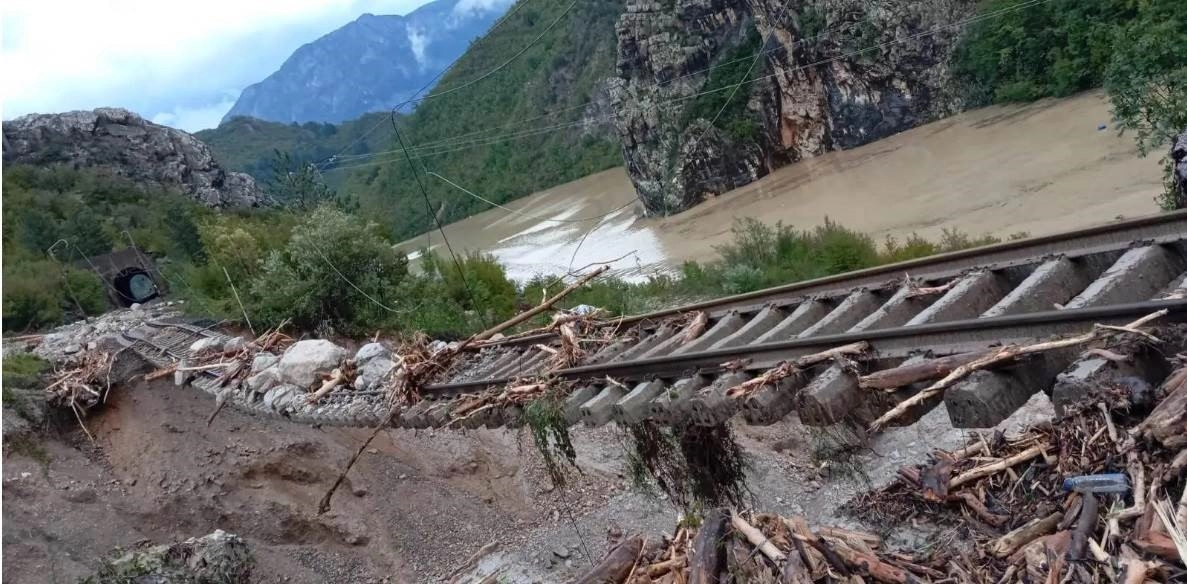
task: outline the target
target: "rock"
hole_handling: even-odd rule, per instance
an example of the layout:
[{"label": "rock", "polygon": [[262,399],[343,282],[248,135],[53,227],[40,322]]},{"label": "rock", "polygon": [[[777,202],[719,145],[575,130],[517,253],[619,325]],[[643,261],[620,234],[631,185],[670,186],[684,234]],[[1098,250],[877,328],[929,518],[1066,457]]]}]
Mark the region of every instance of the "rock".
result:
[{"label": "rock", "polygon": [[137,311],[141,310],[142,306],[140,303],[134,303],[128,308],[133,311]]},{"label": "rock", "polygon": [[219,338],[215,337],[205,337],[192,343],[189,349],[192,354],[196,354],[216,350],[221,347],[221,342]]},{"label": "rock", "polygon": [[341,361],[347,356],[347,350],[329,341],[328,340],[303,340],[292,345],[281,358],[278,364],[281,381],[304,387],[310,385],[316,381],[321,373],[328,373],[338,366]]},{"label": "rock", "polygon": [[246,340],[240,337],[232,337],[223,344],[223,352],[236,352],[241,350],[246,346],[247,342]]},{"label": "rock", "polygon": [[361,366],[365,364],[369,361],[377,357],[390,358],[391,354],[390,350],[380,343],[374,342],[363,345],[356,354],[354,359],[357,365]]},{"label": "rock", "polygon": [[284,384],[275,387],[266,392],[263,399],[264,406],[269,409],[279,412],[288,402],[295,395],[299,397],[303,396],[303,392],[297,387],[293,385]]},{"label": "rock", "polygon": [[557,557],[563,559],[567,559],[571,556],[569,549],[563,546],[557,546],[552,549],[552,553]]},{"label": "rock", "polygon": [[1174,208],[1179,209],[1187,208],[1187,128],[1174,140],[1169,157],[1173,165],[1173,173],[1171,189],[1176,198],[1174,202]]},{"label": "rock", "polygon": [[[975,1],[924,0],[906,3],[889,0],[806,0],[789,11],[782,0],[670,0],[628,0],[615,29],[618,37],[617,77],[609,81],[607,92],[617,114],[613,118],[623,149],[626,168],[648,215],[672,214],[760,178],[780,166],[837,149],[851,148],[913,127],[954,112],[963,105],[947,64],[965,27],[948,26],[974,13]],[[692,97],[705,90],[712,74],[707,66],[752,56],[763,45],[769,48],[753,74],[758,81],[741,86],[730,102],[736,105],[688,120],[700,101]],[[821,30],[861,22],[863,51],[853,52],[854,34],[819,34]],[[803,64],[828,61],[826,66],[804,68]],[[726,115],[709,124],[719,111]]]},{"label": "rock", "polygon": [[82,346],[77,343],[72,343],[63,348],[63,352],[66,354],[73,354],[78,353],[82,351]]},{"label": "rock", "polygon": [[362,487],[356,487],[352,489],[352,494],[357,497],[362,497],[367,496],[368,490]]},{"label": "rock", "polygon": [[280,357],[272,353],[266,352],[258,352],[252,360],[251,373],[256,374],[264,370],[274,366],[279,362]]},{"label": "rock", "polygon": [[[211,534],[179,543],[126,551],[117,550],[115,557],[105,561],[104,573],[125,574],[134,574],[135,578],[129,581],[146,584],[241,583],[251,582],[254,561],[245,542],[236,535],[217,530]],[[104,577],[97,575],[92,580],[106,582]]]},{"label": "rock", "polygon": [[355,388],[361,390],[368,390],[373,389],[379,386],[396,366],[395,362],[383,357],[377,357],[366,362],[359,370],[354,383]]},{"label": "rock", "polygon": [[266,206],[272,203],[251,177],[241,173],[228,172],[217,162],[208,146],[188,133],[149,122],[134,113],[119,108],[101,108],[91,111],[74,111],[57,114],[30,114],[3,123],[3,160],[5,164],[28,164],[36,166],[62,163],[75,168],[101,168],[136,184],[180,191],[189,198],[207,206],[217,208]]},{"label": "rock", "polygon": [[260,393],[264,393],[281,383],[277,369],[273,368],[271,369],[266,369],[256,374],[249,377],[245,380],[246,387],[251,391]]}]

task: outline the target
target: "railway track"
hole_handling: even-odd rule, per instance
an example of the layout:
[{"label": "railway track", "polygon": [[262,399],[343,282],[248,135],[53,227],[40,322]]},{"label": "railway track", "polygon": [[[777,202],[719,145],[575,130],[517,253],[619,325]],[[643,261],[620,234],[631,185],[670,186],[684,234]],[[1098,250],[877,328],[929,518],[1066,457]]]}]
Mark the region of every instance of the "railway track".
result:
[{"label": "railway track", "polygon": [[[900,366],[905,362],[975,351],[1003,343],[1021,343],[1089,330],[1094,324],[1122,324],[1159,309],[1168,309],[1167,320],[1185,320],[1187,310],[1187,213],[1178,212],[954,253],[730,297],[607,323],[619,331],[607,342],[590,348],[584,361],[549,374],[577,383],[565,406],[570,421],[595,426],[615,421],[632,422],[646,418],[714,424],[741,412],[750,423],[771,423],[795,411],[807,424],[826,425],[845,419],[869,419],[902,398],[859,388],[857,375]],[[442,423],[450,397],[492,389],[543,374],[559,341],[554,335],[536,335],[487,345],[463,358],[450,375],[422,391],[431,400],[408,411],[400,421],[415,428]],[[1064,351],[1034,360],[1015,371],[978,377],[948,391],[944,403],[957,427],[988,427],[1007,417],[1039,388],[1050,388],[1064,369],[1088,377],[1103,368]],[[766,387],[742,403],[723,398],[727,390],[787,361],[853,342],[868,342],[868,350],[855,369],[825,363],[776,386]],[[698,313],[707,317],[703,333],[687,341],[688,328],[702,326],[688,315]],[[515,419],[492,412],[476,423],[495,426]],[[1055,395],[1057,405],[1075,396]]]},{"label": "railway track", "polygon": [[[1030,240],[1016,241],[760,291],[604,323],[581,344],[586,356],[572,366],[550,371],[550,359],[561,341],[549,333],[494,342],[460,356],[446,377],[421,389],[427,399],[403,411],[395,424],[412,429],[447,425],[456,396],[500,390],[507,385],[546,374],[572,383],[564,407],[568,421],[593,426],[653,419],[665,423],[717,424],[739,414],[752,424],[771,424],[795,412],[808,425],[828,425],[844,420],[869,421],[922,387],[916,384],[896,393],[860,387],[859,377],[923,362],[930,358],[966,355],[1003,343],[1021,343],[1087,331],[1096,324],[1121,324],[1165,308],[1164,321],[1187,322],[1187,213],[1178,212]],[[1040,389],[1050,392],[1057,408],[1077,400],[1096,382],[1129,374],[1154,381],[1166,371],[1165,359],[1152,351],[1137,355],[1134,364],[1120,364],[1059,350],[1006,369],[980,372],[910,411],[896,423],[909,424],[942,402],[956,427],[990,427],[1004,419]],[[383,393],[337,389],[318,404],[222,390],[211,371],[192,384],[243,409],[308,423],[374,427],[387,412]],[[202,337],[229,338],[220,333],[182,322],[155,322],[124,335],[122,343],[159,368],[189,358],[189,345]],[[729,390],[789,361],[860,342],[864,351],[841,361],[824,361],[735,399]],[[517,425],[521,419],[513,408],[467,417],[463,427]],[[688,329],[702,327],[694,339]]]}]

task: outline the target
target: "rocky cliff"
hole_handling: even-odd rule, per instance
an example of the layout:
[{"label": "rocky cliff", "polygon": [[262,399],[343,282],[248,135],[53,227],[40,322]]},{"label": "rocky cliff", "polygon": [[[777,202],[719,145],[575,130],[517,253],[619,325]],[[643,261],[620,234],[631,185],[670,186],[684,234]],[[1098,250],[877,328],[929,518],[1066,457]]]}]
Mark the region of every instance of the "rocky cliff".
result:
[{"label": "rocky cliff", "polygon": [[215,161],[208,146],[188,133],[149,122],[129,111],[115,108],[101,108],[91,111],[75,111],[58,114],[32,114],[3,123],[3,160],[5,164],[28,164],[37,165],[64,164],[79,168],[102,168],[142,184],[174,189],[211,208],[267,206],[269,200],[253,179],[246,174],[226,171]]},{"label": "rocky cliff", "polygon": [[366,113],[390,109],[406,100],[464,52],[473,40],[484,34],[511,2],[507,0],[476,2],[464,0],[436,0],[406,15],[363,15],[356,20],[296,50],[277,71],[262,81],[246,88],[222,121],[243,116],[284,123],[313,121],[337,123],[356,118]]},{"label": "rocky cliff", "polygon": [[617,77],[610,86],[627,169],[649,215],[679,212],[705,199],[756,180],[779,166],[834,149],[854,147],[915,126],[961,109],[947,64],[962,30],[952,24],[974,12],[973,0],[925,0],[910,3],[887,0],[796,0],[790,3],[772,0],[630,0],[616,27],[619,40]]},{"label": "rocky cliff", "polygon": [[1187,128],[1173,142],[1169,156],[1172,166],[1171,184],[1168,188],[1171,194],[1175,197],[1174,208],[1179,209],[1187,208]]}]

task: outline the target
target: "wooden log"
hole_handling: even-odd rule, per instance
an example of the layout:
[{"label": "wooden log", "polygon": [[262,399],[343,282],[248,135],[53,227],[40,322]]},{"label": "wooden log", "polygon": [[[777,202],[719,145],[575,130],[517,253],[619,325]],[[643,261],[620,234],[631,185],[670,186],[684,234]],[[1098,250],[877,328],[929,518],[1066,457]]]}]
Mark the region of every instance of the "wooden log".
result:
[{"label": "wooden log", "polygon": [[145,381],[154,381],[168,376],[178,370],[178,363],[176,362],[164,368],[156,370],[145,375],[144,378]]},{"label": "wooden log", "polygon": [[569,286],[531,310],[526,311],[467,340],[463,346],[473,342],[485,340],[502,331],[526,321],[550,309],[561,299],[570,293],[579,288],[594,278],[610,269],[610,265],[604,265],[583,276]]},{"label": "wooden log", "polygon": [[623,582],[631,572],[638,558],[645,541],[640,537],[634,536],[624,540],[614,547],[599,564],[592,568],[575,581],[575,584],[618,584]]},{"label": "wooden log", "polygon": [[812,584],[813,582],[810,569],[808,567],[802,555],[798,550],[800,546],[799,541],[795,542],[797,549],[792,549],[786,556],[786,560],[782,566],[779,580],[779,584]]},{"label": "wooden log", "polygon": [[1133,544],[1145,552],[1164,560],[1174,563],[1181,562],[1178,550],[1172,538],[1166,534],[1151,530],[1143,538],[1131,540]]},{"label": "wooden log", "polygon": [[330,392],[341,383],[345,381],[346,377],[345,373],[340,368],[335,368],[329,378],[325,380],[319,389],[306,398],[309,403],[315,403],[322,397]]},{"label": "wooden log", "polygon": [[999,538],[990,545],[990,552],[997,557],[1007,557],[1020,548],[1041,536],[1051,533],[1058,524],[1062,517],[1062,512],[1054,512],[1046,517],[1033,520]]},{"label": "wooden log", "polygon": [[836,545],[832,547],[837,555],[843,559],[850,569],[859,573],[870,576],[879,582],[894,584],[902,584],[916,580],[904,569],[889,563],[881,561],[877,556],[842,545]]},{"label": "wooden log", "polygon": [[980,518],[984,522],[994,527],[1001,527],[1009,520],[1009,516],[997,515],[990,512],[975,494],[965,491],[958,493],[949,495],[947,501],[957,501],[962,502]]},{"label": "wooden log", "polygon": [[952,479],[949,485],[949,489],[955,489],[962,485],[996,473],[1040,455],[1046,450],[1047,446],[1045,442],[1033,446],[1019,453],[996,462],[974,468]]},{"label": "wooden log", "polygon": [[1182,368],[1173,373],[1162,386],[1167,395],[1137,428],[1137,435],[1157,441],[1167,448],[1176,449],[1187,446],[1187,368]]},{"label": "wooden log", "polygon": [[765,535],[740,516],[734,513],[731,517],[731,523],[734,529],[740,533],[765,556],[777,565],[785,561],[786,557]]},{"label": "wooden log", "polygon": [[812,580],[816,580],[823,577],[827,569],[825,565],[826,560],[821,553],[810,545],[804,545],[811,538],[815,537],[804,519],[798,516],[794,516],[790,518],[783,518],[783,522],[792,534],[792,541],[808,569]]},{"label": "wooden log", "polygon": [[719,509],[712,509],[707,515],[698,530],[689,553],[689,584],[714,584],[718,582],[718,576],[725,564],[724,549],[722,544],[727,532],[727,520],[729,512]]},{"label": "wooden log", "polygon": [[952,355],[918,362],[910,365],[906,365],[874,372],[859,378],[859,386],[866,389],[892,390],[919,382],[942,377],[949,374],[955,369],[985,356],[992,350],[983,350]]},{"label": "wooden log", "polygon": [[1091,536],[1099,519],[1099,502],[1093,494],[1083,494],[1080,516],[1072,535],[1071,541],[1068,552],[1068,559],[1074,561],[1083,560],[1088,540]]}]

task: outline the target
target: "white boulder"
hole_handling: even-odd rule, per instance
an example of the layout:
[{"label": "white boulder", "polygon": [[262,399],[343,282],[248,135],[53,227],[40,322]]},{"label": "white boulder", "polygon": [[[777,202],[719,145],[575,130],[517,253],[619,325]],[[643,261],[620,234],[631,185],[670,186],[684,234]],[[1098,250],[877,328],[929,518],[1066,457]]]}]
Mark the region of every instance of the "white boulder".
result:
[{"label": "white boulder", "polygon": [[347,350],[329,341],[319,339],[300,341],[292,345],[281,358],[278,364],[280,379],[284,382],[303,387],[307,387],[320,378],[320,374],[332,372],[348,354]]}]

